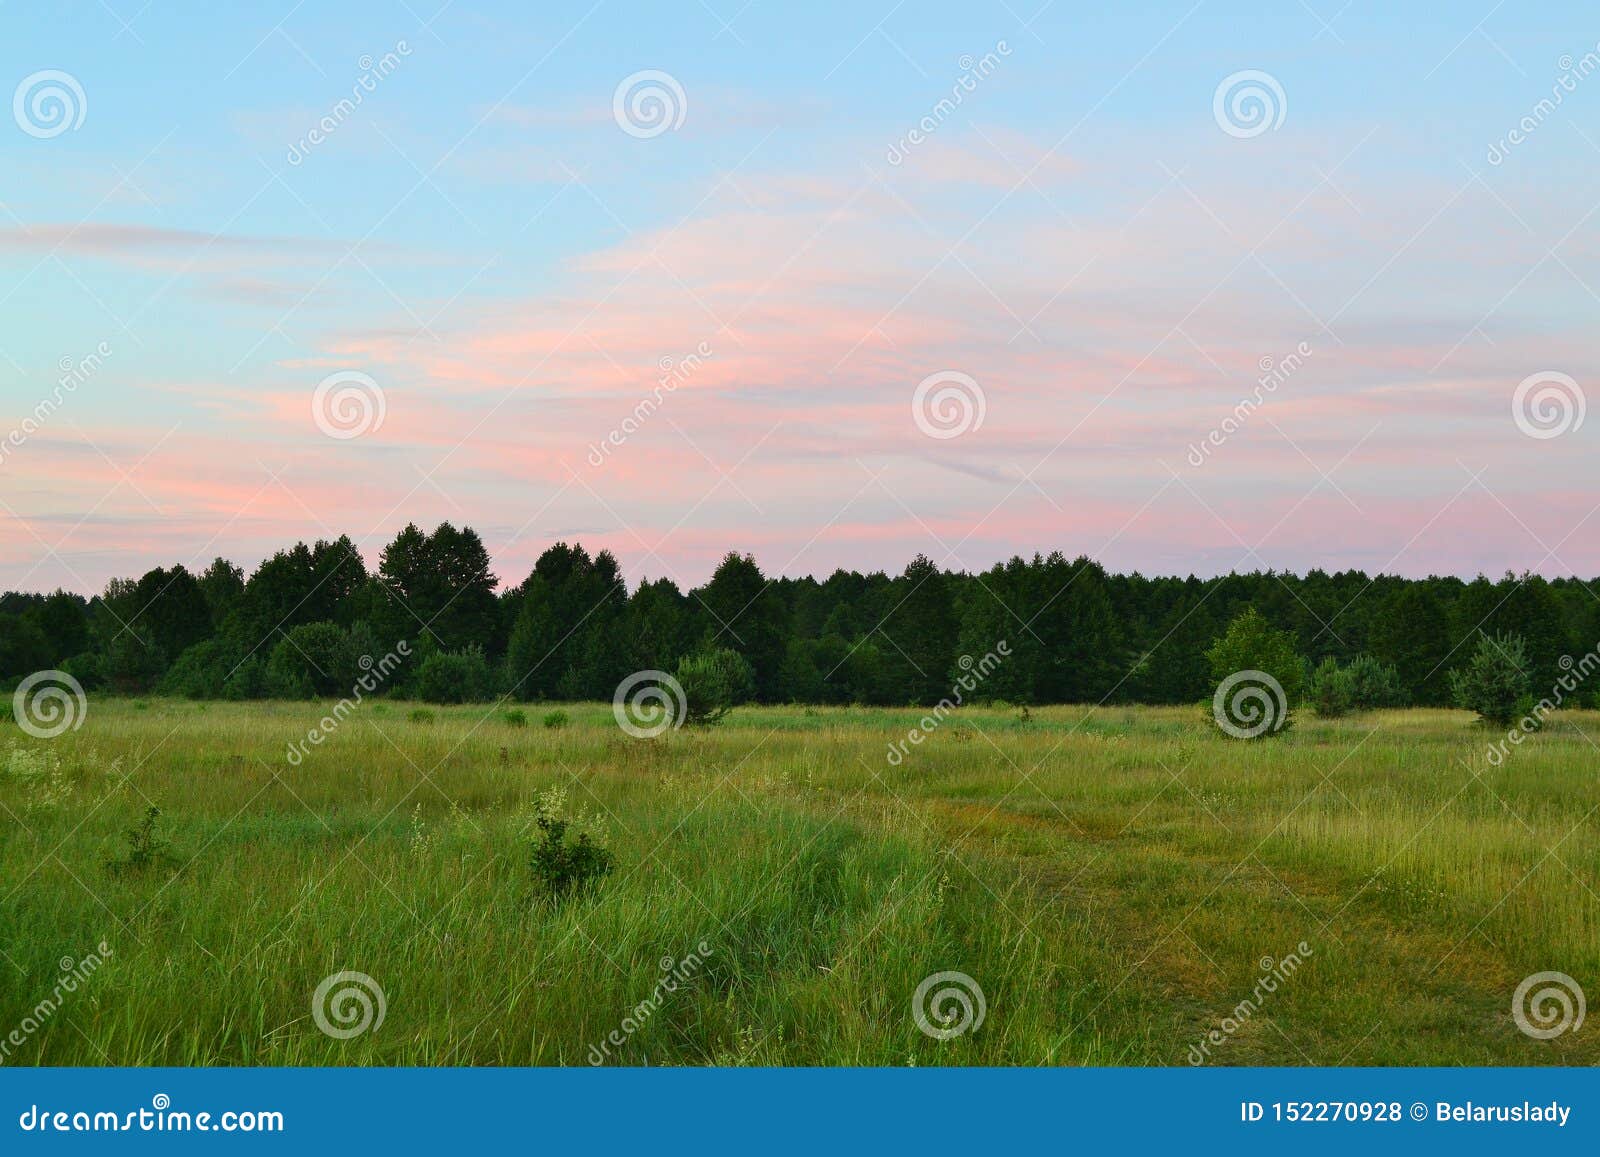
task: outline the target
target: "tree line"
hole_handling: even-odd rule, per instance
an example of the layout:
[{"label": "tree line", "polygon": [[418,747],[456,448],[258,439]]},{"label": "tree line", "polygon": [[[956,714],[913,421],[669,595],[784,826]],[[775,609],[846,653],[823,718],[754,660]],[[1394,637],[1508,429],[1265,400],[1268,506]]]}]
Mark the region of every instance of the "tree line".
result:
[{"label": "tree line", "polygon": [[93,599],[65,592],[0,594],[0,679],[11,684],[40,669],[62,669],[91,689],[209,698],[338,697],[403,641],[409,652],[382,690],[437,701],[610,699],[621,680],[641,669],[673,671],[686,659],[731,651],[745,662],[754,700],[771,703],[921,705],[939,702],[966,667],[1005,640],[1008,654],[984,679],[981,695],[1016,703],[1191,703],[1209,697],[1217,685],[1207,655],[1237,617],[1251,610],[1288,638],[1307,667],[1373,661],[1391,668],[1405,702],[1438,706],[1451,702],[1450,672],[1465,665],[1481,635],[1518,635],[1534,688],[1549,686],[1561,676],[1563,657],[1590,652],[1600,640],[1600,602],[1584,580],[1522,576],[1406,579],[1357,571],[1257,572],[1202,579],[1109,573],[1090,558],[1035,554],[974,573],[946,570],[920,554],[898,574],[838,570],[826,578],[767,577],[750,554],[729,553],[704,585],[684,591],[666,577],[627,587],[615,556],[562,542],[547,548],[522,581],[502,587],[478,533],[444,522],[430,533],[408,524],[369,568],[349,536],[280,550],[249,574],[221,557],[197,574],[180,565],[112,581]]}]

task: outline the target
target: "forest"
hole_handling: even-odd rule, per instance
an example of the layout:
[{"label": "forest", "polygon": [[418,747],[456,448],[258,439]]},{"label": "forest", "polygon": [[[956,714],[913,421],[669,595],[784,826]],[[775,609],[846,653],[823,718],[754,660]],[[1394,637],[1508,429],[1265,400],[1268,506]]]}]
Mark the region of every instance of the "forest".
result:
[{"label": "forest", "polygon": [[1499,579],[1267,571],[1207,578],[1111,574],[1093,560],[1054,553],[1014,558],[980,573],[945,570],[920,554],[897,575],[838,570],[826,578],[766,576],[751,555],[729,552],[705,584],[685,591],[669,578],[644,579],[630,590],[612,553],[560,542],[545,550],[526,577],[501,584],[478,533],[444,522],[430,533],[410,524],[387,545],[371,570],[349,536],[280,550],[250,574],[221,557],[196,574],[181,564],[114,581],[92,599],[67,591],[0,594],[0,680],[8,686],[41,669],[65,670],[85,687],[125,694],[237,699],[345,696],[380,657],[402,652],[381,692],[438,702],[606,700],[633,671],[670,669],[702,651],[732,650],[748,664],[751,699],[764,703],[919,705],[938,702],[969,663],[1005,642],[1008,656],[984,679],[983,697],[1015,703],[1185,703],[1208,699],[1216,684],[1206,653],[1237,616],[1252,609],[1292,640],[1306,667],[1369,657],[1393,669],[1404,701],[1420,707],[1450,702],[1449,673],[1467,662],[1478,637],[1505,632],[1523,640],[1532,687],[1546,688],[1600,639],[1600,601],[1584,580],[1508,574]]}]

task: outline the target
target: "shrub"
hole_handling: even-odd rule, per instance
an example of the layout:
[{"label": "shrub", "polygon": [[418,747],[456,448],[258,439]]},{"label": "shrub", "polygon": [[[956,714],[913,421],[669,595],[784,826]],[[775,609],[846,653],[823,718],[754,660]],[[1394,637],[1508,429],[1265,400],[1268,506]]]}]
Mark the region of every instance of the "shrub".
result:
[{"label": "shrub", "polygon": [[1353,706],[1352,684],[1348,668],[1341,668],[1335,658],[1327,657],[1311,673],[1308,686],[1308,696],[1318,715],[1327,718],[1335,718],[1347,714]]},{"label": "shrub", "polygon": [[1449,673],[1452,696],[1457,706],[1476,712],[1482,721],[1501,727],[1510,725],[1521,716],[1531,716],[1532,703],[1529,667],[1522,638],[1514,634],[1481,634],[1475,650],[1465,666]]},{"label": "shrub", "polygon": [[158,833],[157,828],[161,813],[158,807],[150,806],[139,823],[124,832],[128,850],[123,856],[107,859],[105,869],[113,876],[145,871],[158,867],[173,867],[177,862],[170,852],[171,844]]},{"label": "shrub", "polygon": [[1217,639],[1205,653],[1218,694],[1204,706],[1207,714],[1220,730],[1239,738],[1257,738],[1285,733],[1291,724],[1293,707],[1300,699],[1306,672],[1291,635],[1273,628],[1265,617],[1250,607],[1234,619],[1223,636]]},{"label": "shrub", "polygon": [[[533,842],[530,865],[537,883],[544,894],[554,900],[560,900],[573,893],[587,891],[614,869],[615,857],[597,841],[601,833],[593,821],[583,816],[568,818],[565,813],[565,790],[553,788],[539,797],[535,822],[541,834]],[[567,839],[569,828],[576,832],[576,838],[570,843]]]},{"label": "shrub", "polygon": [[717,723],[735,706],[747,701],[754,693],[754,676],[751,666],[742,656],[725,647],[701,652],[681,659],[675,676],[683,691],[683,722],[693,726],[708,726]]},{"label": "shrub", "polygon": [[505,710],[501,714],[502,721],[509,726],[521,728],[527,726],[527,717],[526,712],[519,708]]},{"label": "shrub", "polygon": [[282,698],[302,698],[325,697],[344,694],[350,690],[351,678],[346,668],[348,656],[348,637],[345,629],[332,622],[316,622],[294,627],[274,648],[266,664],[266,688],[270,695]]},{"label": "shrub", "polygon": [[1253,608],[1249,608],[1234,619],[1223,636],[1216,640],[1206,654],[1213,680],[1219,682],[1242,670],[1259,670],[1272,676],[1281,686],[1292,703],[1300,697],[1304,676],[1303,664],[1296,651],[1294,640],[1289,633],[1273,629],[1267,619]]},{"label": "shrub", "polygon": [[230,661],[222,643],[214,639],[200,642],[186,649],[159,682],[158,689],[161,694],[194,699],[214,697],[221,690],[237,660]]},{"label": "shrub", "polygon": [[433,712],[425,708],[413,708],[408,715],[409,722],[420,724],[431,724],[435,717]]},{"label": "shrub", "polygon": [[542,719],[543,726],[548,729],[560,729],[565,727],[569,721],[567,713],[561,710],[554,710],[545,714]]},{"label": "shrub", "polygon": [[433,652],[423,660],[418,671],[416,688],[419,698],[432,703],[457,703],[486,702],[494,699],[495,689],[494,676],[481,648],[475,644],[457,652]]},{"label": "shrub", "polygon": [[1351,707],[1356,710],[1367,710],[1406,706],[1408,696],[1395,668],[1382,663],[1370,655],[1362,654],[1355,657],[1344,669],[1348,682]]}]

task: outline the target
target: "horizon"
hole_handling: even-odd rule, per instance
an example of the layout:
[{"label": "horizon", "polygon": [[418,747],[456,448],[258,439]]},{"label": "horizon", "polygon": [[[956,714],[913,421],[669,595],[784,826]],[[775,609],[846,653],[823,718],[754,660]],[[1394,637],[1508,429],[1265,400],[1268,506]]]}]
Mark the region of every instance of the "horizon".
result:
[{"label": "horizon", "polygon": [[[1334,577],[1353,573],[1375,582],[1384,579],[1404,581],[1458,581],[1465,585],[1481,580],[1493,583],[1541,578],[1552,583],[1573,582],[1586,587],[1592,582],[1600,582],[1600,575],[1586,577],[1569,574],[1548,576],[1529,571],[1503,571],[1500,575],[1447,573],[1408,575],[1392,571],[1368,572],[1355,567],[1294,570],[1265,568],[1241,569],[1205,574],[1114,569],[1093,556],[1073,553],[1057,548],[1043,548],[1014,554],[978,569],[947,566],[923,552],[900,563],[868,569],[840,567],[827,572],[769,573],[755,553],[732,546],[717,557],[719,563],[730,555],[752,558],[768,582],[825,582],[837,573],[898,578],[917,557],[930,558],[940,570],[953,576],[978,576],[1018,559],[1028,562],[1060,555],[1070,564],[1086,560],[1112,577],[1141,578],[1151,583],[1165,580],[1210,582],[1220,578],[1274,575],[1303,581],[1314,573]],[[135,580],[155,569],[171,569],[179,565],[197,577],[218,558],[240,568],[246,580],[277,554],[350,536],[336,534],[329,538],[300,539],[248,564],[236,559],[216,555],[197,566],[184,562],[142,560],[112,579]],[[671,574],[631,573],[619,558],[620,579],[631,592],[643,584],[670,580],[684,593],[705,587],[712,573],[686,586]],[[104,594],[104,590],[83,591],[66,586],[47,588],[0,588],[0,595],[39,596],[63,590],[90,601]],[[532,572],[532,565],[518,577],[501,573],[491,558],[489,576],[500,593],[515,590]],[[586,551],[592,558],[610,551],[604,547],[591,550],[580,538],[557,538],[544,549],[563,546]],[[353,545],[368,573],[377,573],[382,547],[369,553]],[[445,520],[439,526],[447,523],[463,531],[477,532],[471,523]],[[413,522],[407,524],[429,534],[436,526]]]},{"label": "horizon", "polygon": [[1469,29],[1455,13],[1289,10],[1196,2],[1080,17],[1061,8],[785,12],[588,5],[529,14],[505,7],[220,13],[202,24],[165,12],[96,9],[69,28],[39,10],[14,13],[31,53],[5,73],[14,115],[1,134],[0,251],[9,324],[0,340],[0,589],[102,591],[109,579],[221,555],[249,570],[284,544],[351,533],[374,551],[407,521],[473,523],[502,575],[522,574],[557,539],[612,551],[626,572],[700,585],[733,542],[777,576],[897,570],[918,553],[970,574],[1046,544],[1119,573],[1206,577],[1248,570],[1426,575],[1600,575],[1593,424],[1584,424],[1598,293],[1585,271],[1596,237],[1600,37],[1579,5],[1489,14]]}]

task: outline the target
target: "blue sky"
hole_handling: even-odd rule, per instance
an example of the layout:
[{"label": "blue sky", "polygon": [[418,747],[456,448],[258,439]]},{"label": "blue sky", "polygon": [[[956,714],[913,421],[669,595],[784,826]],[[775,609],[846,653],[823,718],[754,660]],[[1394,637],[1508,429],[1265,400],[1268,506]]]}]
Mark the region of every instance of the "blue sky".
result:
[{"label": "blue sky", "polygon": [[[108,3],[8,9],[4,91],[47,69],[68,74],[82,91],[82,124],[54,135],[0,120],[0,433],[18,427],[72,365],[106,346],[90,375],[0,462],[0,585],[98,587],[110,576],[225,553],[248,565],[293,538],[350,532],[371,553],[407,519],[468,521],[483,529],[504,578],[519,579],[544,545],[572,535],[617,552],[631,572],[697,581],[733,546],[786,573],[899,566],[920,550],[954,567],[1055,547],[1147,571],[1195,573],[1260,566],[1595,574],[1587,520],[1595,468],[1588,425],[1531,438],[1513,419],[1515,389],[1536,374],[1592,382],[1600,79],[1578,73],[1600,30],[1580,5],[1172,4],[1130,6],[692,3],[148,6]],[[336,372],[365,373],[382,396],[384,421],[354,438],[328,437],[310,410],[318,383]],[[961,373],[983,394],[984,421],[956,437],[926,437],[908,408],[919,381]],[[623,79],[647,69],[668,74],[681,94],[682,124],[642,140],[617,123],[612,102]],[[1219,84],[1247,69],[1273,78],[1282,122],[1258,135],[1226,132],[1214,109]],[[701,345],[710,350],[596,467],[584,460]],[[1292,376],[1237,418],[1261,371],[1304,345]],[[936,127],[897,164],[887,157],[928,116]],[[1233,416],[1233,426],[1197,468],[1185,456]],[[972,83],[953,112],[936,112],[965,76]],[[309,149],[306,134],[331,115],[337,127]],[[337,113],[367,75],[359,108]]]}]

